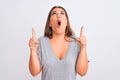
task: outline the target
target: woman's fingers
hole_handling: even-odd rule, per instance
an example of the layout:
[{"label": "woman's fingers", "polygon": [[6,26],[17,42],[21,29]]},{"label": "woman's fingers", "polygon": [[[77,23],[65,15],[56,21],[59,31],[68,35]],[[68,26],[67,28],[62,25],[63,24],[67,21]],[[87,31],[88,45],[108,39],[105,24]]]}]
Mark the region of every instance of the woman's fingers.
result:
[{"label": "woman's fingers", "polygon": [[83,36],[78,39],[78,40],[80,44],[80,45],[82,48],[86,47],[86,43],[87,45],[86,40],[86,38],[87,37]]},{"label": "woman's fingers", "polygon": [[83,35],[83,25],[80,30],[80,37],[84,36]]},{"label": "woman's fingers", "polygon": [[81,47],[86,47],[86,38],[83,34],[83,25],[80,30],[80,37],[77,39],[76,39],[79,43]]},{"label": "woman's fingers", "polygon": [[81,43],[84,42],[86,42],[86,38],[87,37],[83,36],[77,39],[76,40]]},{"label": "woman's fingers", "polygon": [[36,38],[36,34],[34,28],[32,28],[32,39],[35,40]]},{"label": "woman's fingers", "polygon": [[36,34],[34,28],[32,28],[32,37],[29,42],[29,44],[30,48],[34,48],[38,47],[39,42],[36,37]]},{"label": "woman's fingers", "polygon": [[30,48],[34,48],[38,47],[38,43],[40,43],[38,41],[34,41],[31,39],[30,38],[29,44]]}]

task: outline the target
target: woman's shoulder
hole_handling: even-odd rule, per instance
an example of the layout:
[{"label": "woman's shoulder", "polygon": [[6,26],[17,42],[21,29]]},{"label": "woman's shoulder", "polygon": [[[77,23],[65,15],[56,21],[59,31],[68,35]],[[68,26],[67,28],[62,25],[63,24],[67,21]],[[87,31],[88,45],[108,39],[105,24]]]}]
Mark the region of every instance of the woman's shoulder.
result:
[{"label": "woman's shoulder", "polygon": [[49,39],[49,38],[45,36],[42,36],[37,39],[40,41],[44,41]]}]

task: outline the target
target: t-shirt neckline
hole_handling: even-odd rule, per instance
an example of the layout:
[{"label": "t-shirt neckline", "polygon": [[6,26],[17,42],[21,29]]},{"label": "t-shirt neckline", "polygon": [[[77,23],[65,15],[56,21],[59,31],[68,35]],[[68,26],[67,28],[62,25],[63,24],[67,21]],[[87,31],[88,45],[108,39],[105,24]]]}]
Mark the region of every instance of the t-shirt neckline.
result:
[{"label": "t-shirt neckline", "polygon": [[49,37],[48,40],[48,44],[50,48],[51,53],[54,58],[55,59],[60,62],[64,61],[67,57],[69,53],[70,46],[71,42],[69,42],[67,51],[65,56],[61,59],[58,58],[55,54],[52,48]]}]

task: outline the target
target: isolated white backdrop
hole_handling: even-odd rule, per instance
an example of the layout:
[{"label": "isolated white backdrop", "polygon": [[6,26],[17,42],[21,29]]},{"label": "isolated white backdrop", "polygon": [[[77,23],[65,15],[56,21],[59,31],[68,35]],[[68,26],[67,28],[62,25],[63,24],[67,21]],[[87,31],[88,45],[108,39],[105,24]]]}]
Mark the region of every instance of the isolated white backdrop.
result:
[{"label": "isolated white backdrop", "polygon": [[77,36],[79,36],[80,26],[84,25],[85,34],[87,38],[88,44],[87,51],[89,60],[90,60],[88,72],[84,77],[78,76],[77,75],[77,80],[120,80],[120,27],[120,1],[118,0],[65,0],[34,0],[0,0],[0,80],[40,80],[40,73],[39,75],[35,77],[31,76],[31,75],[28,68],[29,58],[29,50],[28,43],[29,39],[31,36],[31,28],[34,27],[36,31],[37,37],[39,37],[43,35],[45,25],[47,16],[49,11],[53,6],[58,5],[62,6],[67,10],[71,24],[71,25]]}]

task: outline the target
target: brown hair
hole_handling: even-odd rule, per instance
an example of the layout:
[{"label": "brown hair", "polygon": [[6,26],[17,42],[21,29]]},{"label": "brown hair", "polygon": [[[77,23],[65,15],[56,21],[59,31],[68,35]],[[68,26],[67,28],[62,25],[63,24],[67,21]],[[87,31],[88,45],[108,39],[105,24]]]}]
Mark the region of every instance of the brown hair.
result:
[{"label": "brown hair", "polygon": [[48,16],[45,28],[44,32],[44,36],[46,36],[50,38],[51,39],[53,35],[53,33],[52,29],[49,25],[50,23],[50,19],[52,10],[56,8],[60,8],[64,10],[65,12],[65,13],[67,20],[67,24],[65,32],[65,36],[69,37],[74,35],[74,33],[71,28],[70,25],[70,24],[67,12],[66,11],[63,7],[59,6],[54,6],[50,11],[48,15]]}]

